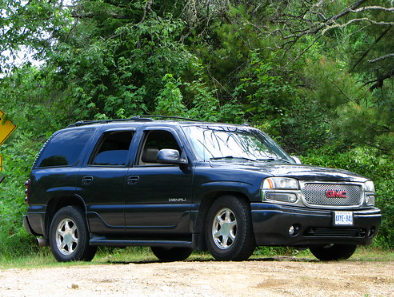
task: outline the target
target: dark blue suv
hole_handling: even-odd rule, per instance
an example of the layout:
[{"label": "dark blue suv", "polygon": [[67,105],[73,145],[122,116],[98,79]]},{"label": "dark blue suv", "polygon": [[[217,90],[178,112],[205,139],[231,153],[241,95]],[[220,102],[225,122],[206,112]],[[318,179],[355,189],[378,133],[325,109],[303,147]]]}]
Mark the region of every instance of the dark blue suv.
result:
[{"label": "dark blue suv", "polygon": [[297,159],[291,157],[263,132],[247,126],[191,121],[164,120],[136,117],[131,119],[93,122],[79,122],[55,133],[46,143],[37,157],[26,185],[28,210],[23,222],[27,231],[36,236],[41,245],[49,244],[57,261],[92,260],[98,246],[149,246],[161,261],[185,260],[193,250],[208,250],[216,260],[245,260],[252,254],[256,246],[279,246],[308,247],[315,256],[322,260],[334,260],[350,258],[357,245],[369,245],[378,232],[381,219],[380,209],[375,208],[375,190],[372,180],[347,171],[303,165]]}]

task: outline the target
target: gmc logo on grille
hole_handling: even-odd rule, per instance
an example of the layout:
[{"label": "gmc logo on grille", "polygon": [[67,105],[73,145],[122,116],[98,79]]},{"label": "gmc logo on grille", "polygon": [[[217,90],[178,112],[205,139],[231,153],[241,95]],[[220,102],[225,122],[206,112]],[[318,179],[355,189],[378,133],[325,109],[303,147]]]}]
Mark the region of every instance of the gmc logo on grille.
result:
[{"label": "gmc logo on grille", "polygon": [[346,191],[344,191],[338,190],[340,191],[332,190],[327,190],[326,193],[326,197],[329,198],[347,198],[347,194]]}]

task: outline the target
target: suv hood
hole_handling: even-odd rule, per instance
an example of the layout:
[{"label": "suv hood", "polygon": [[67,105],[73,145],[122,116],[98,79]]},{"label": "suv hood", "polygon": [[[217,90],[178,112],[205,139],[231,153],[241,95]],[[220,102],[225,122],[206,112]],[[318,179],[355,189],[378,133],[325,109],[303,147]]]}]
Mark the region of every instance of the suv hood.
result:
[{"label": "suv hood", "polygon": [[331,182],[335,181],[352,182],[364,182],[368,180],[367,178],[352,172],[346,170],[314,166],[309,165],[283,164],[257,163],[251,164],[232,164],[216,163],[214,164],[210,163],[212,167],[219,167],[223,166],[227,167],[231,166],[234,169],[239,169],[248,170],[256,172],[256,171],[272,176],[292,177],[304,181],[326,181]]},{"label": "suv hood", "polygon": [[368,180],[368,179],[362,176],[352,172],[346,170],[305,165],[294,165],[275,165],[271,166],[269,165],[261,166],[259,170],[269,173],[274,176],[279,176],[292,177],[296,178],[300,180],[309,181],[313,180],[322,181],[336,181],[359,182],[364,182]]}]

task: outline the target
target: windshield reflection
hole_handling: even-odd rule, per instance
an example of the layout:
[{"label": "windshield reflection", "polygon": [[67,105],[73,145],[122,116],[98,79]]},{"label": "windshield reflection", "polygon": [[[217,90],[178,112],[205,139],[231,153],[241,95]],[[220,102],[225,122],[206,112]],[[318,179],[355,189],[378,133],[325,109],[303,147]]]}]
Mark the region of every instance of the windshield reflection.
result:
[{"label": "windshield reflection", "polygon": [[259,161],[264,162],[281,161],[289,163],[293,161],[269,138],[264,137],[264,135],[253,129],[239,129],[236,127],[208,127],[192,126],[190,127],[183,127],[186,133],[197,157],[201,161],[221,161],[242,162]]}]

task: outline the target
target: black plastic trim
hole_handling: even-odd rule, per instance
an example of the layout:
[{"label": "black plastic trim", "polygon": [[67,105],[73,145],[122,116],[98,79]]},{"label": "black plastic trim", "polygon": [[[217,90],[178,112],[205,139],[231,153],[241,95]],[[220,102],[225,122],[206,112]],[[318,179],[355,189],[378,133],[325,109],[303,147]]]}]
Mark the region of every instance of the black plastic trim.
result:
[{"label": "black plastic trim", "polygon": [[104,237],[97,237],[93,236],[89,243],[92,245],[119,246],[117,247],[130,246],[145,246],[150,247],[154,246],[159,247],[192,247],[192,241],[162,240],[157,240],[135,239],[111,239]]}]

